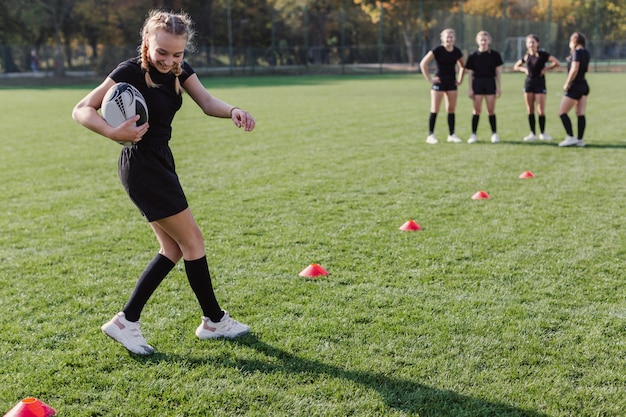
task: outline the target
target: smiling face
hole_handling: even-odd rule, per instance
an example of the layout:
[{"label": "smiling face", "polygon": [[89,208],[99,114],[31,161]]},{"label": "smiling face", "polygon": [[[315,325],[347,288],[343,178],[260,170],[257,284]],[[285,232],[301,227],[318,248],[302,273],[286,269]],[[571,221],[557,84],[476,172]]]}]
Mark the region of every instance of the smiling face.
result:
[{"label": "smiling face", "polygon": [[481,32],[477,35],[476,39],[476,43],[477,41],[478,48],[481,52],[488,51],[490,46],[490,42],[491,40],[489,35],[485,32]]},{"label": "smiling face", "polygon": [[526,45],[527,49],[529,52],[536,53],[539,47],[539,43],[537,39],[533,36],[528,36],[526,39]]},{"label": "smiling face", "polygon": [[176,35],[169,33],[164,30],[157,30],[152,34],[148,35],[146,41],[148,49],[148,56],[151,64],[161,73],[168,73],[174,68],[180,65],[184,57],[184,51],[187,44],[187,37],[182,35]]},{"label": "smiling face", "polygon": [[451,48],[454,46],[455,40],[455,31],[451,29],[448,29],[441,32],[441,41],[443,45],[447,48]]}]

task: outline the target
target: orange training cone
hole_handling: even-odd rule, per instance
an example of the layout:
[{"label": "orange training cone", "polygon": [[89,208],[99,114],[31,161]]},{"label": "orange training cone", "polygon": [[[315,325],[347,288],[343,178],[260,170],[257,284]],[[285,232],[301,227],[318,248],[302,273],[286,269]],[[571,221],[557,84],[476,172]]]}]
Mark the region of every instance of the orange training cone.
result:
[{"label": "orange training cone", "polygon": [[299,276],[310,278],[315,278],[315,277],[328,275],[328,273],[323,267],[318,264],[313,263],[309,266],[299,273]]},{"label": "orange training cone", "polygon": [[4,417],[43,417],[56,416],[56,412],[53,408],[42,402],[36,398],[26,398],[22,400],[7,413]]},{"label": "orange training cone", "polygon": [[521,179],[533,178],[536,176],[530,171],[525,171],[519,175],[520,180]]},{"label": "orange training cone", "polygon": [[413,220],[408,220],[408,221],[403,224],[403,225],[399,227],[399,230],[406,231],[417,231],[422,230],[421,226],[418,224]]},{"label": "orange training cone", "polygon": [[475,193],[471,198],[474,200],[488,199],[491,197],[484,191],[479,191]]}]

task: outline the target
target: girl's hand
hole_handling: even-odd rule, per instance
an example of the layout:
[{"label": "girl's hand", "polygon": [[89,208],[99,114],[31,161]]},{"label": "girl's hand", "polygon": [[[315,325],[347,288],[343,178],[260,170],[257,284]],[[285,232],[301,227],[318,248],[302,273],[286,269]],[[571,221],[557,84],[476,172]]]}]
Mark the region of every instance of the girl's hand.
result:
[{"label": "girl's hand", "polygon": [[255,128],[255,121],[252,115],[246,111],[245,111],[236,107],[231,110],[231,118],[235,125],[239,128],[243,127],[245,131],[250,132]]},{"label": "girl's hand", "polygon": [[149,127],[149,123],[145,123],[139,126],[135,126],[135,123],[140,119],[140,115],[136,115],[131,118],[127,120],[116,128],[113,128],[111,135],[109,137],[113,140],[117,142],[125,143],[129,142],[134,143],[141,141],[143,136],[145,135]]}]

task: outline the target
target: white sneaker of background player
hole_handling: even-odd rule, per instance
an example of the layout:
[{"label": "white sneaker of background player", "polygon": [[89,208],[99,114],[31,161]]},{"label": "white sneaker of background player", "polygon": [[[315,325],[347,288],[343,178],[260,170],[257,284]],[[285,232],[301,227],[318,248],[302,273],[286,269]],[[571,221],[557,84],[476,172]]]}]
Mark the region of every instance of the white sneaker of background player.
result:
[{"label": "white sneaker of background player", "polygon": [[584,147],[585,145],[583,141],[576,138],[568,135],[563,141],[559,143],[558,147],[568,147],[573,146]]},{"label": "white sneaker of background player", "polygon": [[531,132],[528,135],[523,138],[523,140],[527,142],[529,141],[533,141],[537,140],[537,137],[535,133]]},{"label": "white sneaker of background player", "polygon": [[468,144],[472,144],[477,142],[477,136],[475,134],[471,134],[467,141]]},{"label": "white sneaker of background player", "polygon": [[551,141],[553,138],[549,135],[546,133],[542,133],[539,135],[539,139],[545,141]]},{"label": "white sneaker of background player", "polygon": [[438,141],[434,134],[429,134],[426,140],[426,143],[431,144],[437,144],[438,142]]},{"label": "white sneaker of background player", "polygon": [[498,137],[497,133],[493,133],[491,136],[491,142],[495,144],[495,143],[499,143],[500,142],[499,135]]},{"label": "white sneaker of background player", "polygon": [[464,142],[455,134],[454,134],[447,136],[447,142],[456,143],[460,143]]}]

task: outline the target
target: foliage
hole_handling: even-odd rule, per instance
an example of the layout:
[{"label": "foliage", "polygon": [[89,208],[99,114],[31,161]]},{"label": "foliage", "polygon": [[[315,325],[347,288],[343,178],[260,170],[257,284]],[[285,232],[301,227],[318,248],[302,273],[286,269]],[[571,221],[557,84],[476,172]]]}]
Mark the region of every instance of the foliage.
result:
[{"label": "foliage", "polygon": [[[564,40],[575,30],[584,32],[593,40],[617,41],[626,38],[626,0],[457,0],[278,0],[108,0],[0,0],[0,43],[2,47],[3,71],[18,70],[6,45],[22,45],[26,49],[54,45],[56,57],[55,68],[62,70],[64,65],[71,66],[76,45],[88,45],[78,54],[87,54],[99,69],[108,68],[117,60],[112,48],[123,46],[133,48],[139,43],[138,30],[149,9],[159,7],[190,12],[196,23],[197,46],[206,51],[208,64],[215,62],[211,49],[217,47],[252,48],[267,48],[265,61],[283,63],[284,55],[278,49],[297,48],[298,54],[319,64],[329,62],[320,49],[341,43],[356,48],[365,44],[374,45],[380,42],[389,45],[402,45],[409,64],[435,37],[433,33],[449,20],[459,27],[464,24],[458,16],[462,11],[465,16],[481,16],[512,20],[542,22],[548,17],[559,26],[558,40]],[[378,25],[381,6],[384,12],[382,25]],[[511,35],[504,33],[502,41]],[[558,37],[551,29],[551,37]]]}]

